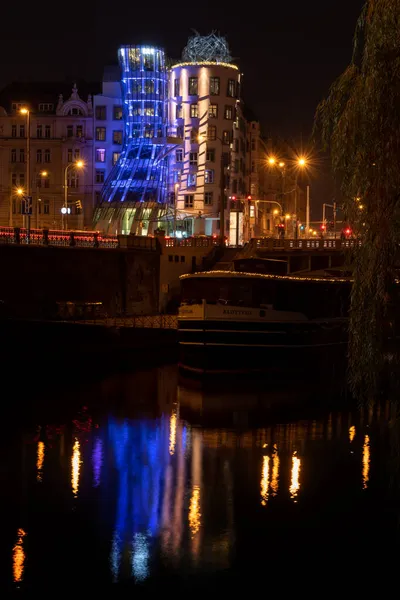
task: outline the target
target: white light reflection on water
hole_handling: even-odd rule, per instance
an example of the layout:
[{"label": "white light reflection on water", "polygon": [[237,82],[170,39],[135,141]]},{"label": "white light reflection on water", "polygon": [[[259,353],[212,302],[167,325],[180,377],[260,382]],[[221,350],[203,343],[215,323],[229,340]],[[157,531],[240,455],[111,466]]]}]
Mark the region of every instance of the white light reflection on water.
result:
[{"label": "white light reflection on water", "polygon": [[296,504],[297,500],[298,492],[300,488],[300,476],[301,460],[296,455],[296,450],[293,454],[292,459],[291,480],[291,484],[289,489],[290,497]]},{"label": "white light reflection on water", "polygon": [[134,536],[132,548],[132,573],[137,581],[144,581],[149,575],[149,543],[148,536],[142,533],[136,533]]}]

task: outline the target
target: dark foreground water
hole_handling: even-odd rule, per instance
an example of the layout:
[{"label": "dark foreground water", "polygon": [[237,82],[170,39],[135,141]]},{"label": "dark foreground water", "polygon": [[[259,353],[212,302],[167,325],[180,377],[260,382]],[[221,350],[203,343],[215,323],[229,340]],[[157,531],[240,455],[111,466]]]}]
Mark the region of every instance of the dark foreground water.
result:
[{"label": "dark foreground water", "polygon": [[[269,382],[234,390],[230,384],[204,391],[179,384],[175,367],[166,367],[138,373],[117,375],[96,384],[81,384],[66,390],[56,389],[45,398],[39,387],[30,396],[37,399],[39,409],[5,422],[0,461],[2,507],[0,549],[0,590],[9,593],[51,591],[56,597],[69,590],[75,597],[80,590],[123,589],[127,594],[146,593],[154,587],[160,593],[185,591],[211,593],[217,589],[231,596],[241,587],[257,586],[255,593],[263,595],[276,586],[284,596],[292,585],[297,590],[319,587],[324,597],[336,582],[347,587],[351,581],[369,586],[375,576],[382,582],[391,581],[398,564],[398,519],[400,512],[396,491],[399,460],[397,426],[393,407],[384,400],[367,411],[337,407],[326,410],[328,390],[305,393],[302,387],[269,390]],[[288,403],[293,406],[277,413],[273,407]]]}]

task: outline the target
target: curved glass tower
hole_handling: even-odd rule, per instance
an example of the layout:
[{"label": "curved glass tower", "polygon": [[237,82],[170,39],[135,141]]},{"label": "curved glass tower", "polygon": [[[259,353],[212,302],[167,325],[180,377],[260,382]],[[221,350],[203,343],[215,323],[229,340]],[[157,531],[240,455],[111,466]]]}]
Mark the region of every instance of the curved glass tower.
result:
[{"label": "curved glass tower", "polygon": [[114,229],[127,233],[131,231],[137,233],[143,222],[157,221],[160,205],[166,203],[168,162],[166,148],[168,90],[168,77],[164,50],[156,47],[140,45],[130,45],[119,48],[119,61],[121,69],[121,79],[124,126],[124,139],[121,153],[103,188],[100,202],[95,213],[95,221],[105,220],[115,225]]}]

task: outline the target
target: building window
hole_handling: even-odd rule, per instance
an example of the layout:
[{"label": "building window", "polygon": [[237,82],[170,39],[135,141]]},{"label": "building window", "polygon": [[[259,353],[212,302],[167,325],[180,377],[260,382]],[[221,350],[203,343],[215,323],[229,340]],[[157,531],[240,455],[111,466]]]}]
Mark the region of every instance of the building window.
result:
[{"label": "building window", "polygon": [[50,186],[50,180],[48,176],[44,178],[43,177],[44,184],[44,188],[49,188]]},{"label": "building window", "polygon": [[81,125],[77,125],[76,128],[76,137],[79,138],[83,137],[83,126]]},{"label": "building window", "polygon": [[96,141],[106,141],[106,128],[104,127],[96,127],[95,136]]},{"label": "building window", "polygon": [[10,159],[11,163],[16,163],[17,157],[17,150],[15,149],[11,149],[11,155]]},{"label": "building window", "polygon": [[230,97],[234,98],[236,95],[236,83],[234,79],[229,79],[228,81],[227,96]]},{"label": "building window", "polygon": [[251,143],[251,149],[252,151],[256,151],[257,148],[256,143],[256,139],[254,138],[252,138]]},{"label": "building window", "polygon": [[144,115],[147,116],[154,116],[155,114],[154,106],[149,105],[151,106],[146,106],[144,109]]},{"label": "building window", "polygon": [[144,70],[149,71],[153,71],[154,69],[154,55],[148,54],[144,54],[143,59],[143,66]]},{"label": "building window", "polygon": [[107,115],[106,106],[96,106],[95,111],[95,116],[96,120],[106,120]]},{"label": "building window", "polygon": [[16,125],[12,125],[11,131],[11,135],[13,138],[17,137],[17,127]]},{"label": "building window", "polygon": [[68,187],[73,188],[78,188],[79,186],[79,176],[78,172],[74,169],[73,169],[68,172],[68,179],[67,183]]},{"label": "building window", "polygon": [[182,104],[177,104],[176,107],[176,119],[182,118],[183,116],[182,108]]},{"label": "building window", "polygon": [[183,138],[184,134],[183,126],[179,125],[181,126],[177,126],[176,131],[176,136],[179,138]]},{"label": "building window", "polygon": [[20,133],[19,137],[21,138],[24,138],[25,136],[25,125],[20,125],[19,130],[19,135]]},{"label": "building window", "polygon": [[231,132],[226,130],[223,132],[222,138],[223,144],[230,144],[231,140]]},{"label": "building window", "polygon": [[17,185],[17,175],[16,173],[12,173],[12,177],[11,179],[13,188],[14,187],[18,186]]},{"label": "building window", "polygon": [[50,125],[46,125],[45,128],[45,137],[46,139],[50,139],[51,137],[51,127]]},{"label": "building window", "polygon": [[212,169],[206,169],[205,172],[205,182],[206,184],[210,184],[214,183],[214,170]]},{"label": "building window", "polygon": [[256,164],[254,160],[251,163],[251,172],[254,173],[256,172]]},{"label": "building window", "polygon": [[174,83],[174,96],[176,97],[180,96],[180,78],[175,78]]},{"label": "building window", "polygon": [[196,152],[190,152],[189,157],[189,163],[191,167],[197,167],[198,155],[198,153]]},{"label": "building window", "polygon": [[68,125],[67,128],[67,138],[72,138],[73,136],[73,127],[72,125]]},{"label": "building window", "polygon": [[12,201],[12,213],[15,214],[16,214],[16,201],[14,198]]},{"label": "building window", "polygon": [[73,151],[72,149],[68,149],[67,152],[67,162],[70,163],[73,161]]},{"label": "building window", "polygon": [[50,103],[40,103],[39,106],[39,111],[42,112],[50,112],[54,110],[54,104]]},{"label": "building window", "polygon": [[37,125],[37,138],[39,138],[39,139],[43,137],[43,126],[41,125]]},{"label": "building window", "polygon": [[45,149],[44,154],[44,162],[46,163],[50,163],[51,161],[51,153],[50,149]]},{"label": "building window", "polygon": [[106,150],[97,148],[95,152],[95,161],[98,162],[104,163],[106,159]]},{"label": "building window", "polygon": [[218,105],[216,104],[210,104],[209,107],[208,114],[209,118],[217,118],[218,116]]},{"label": "building window", "polygon": [[206,161],[211,162],[215,162],[215,149],[213,148],[208,148],[206,154]]},{"label": "building window", "polygon": [[113,108],[113,119],[116,120],[122,120],[123,115],[122,112],[122,106],[118,105],[115,105]]},{"label": "building window", "polygon": [[74,107],[75,108],[71,108],[68,112],[68,115],[73,116],[83,116],[82,110],[78,108]]},{"label": "building window", "polygon": [[189,173],[187,177],[187,186],[188,188],[192,187],[196,187],[196,174],[194,173]]},{"label": "building window", "polygon": [[24,187],[25,185],[25,173],[20,173],[19,176],[19,183],[20,187]]},{"label": "building window", "polygon": [[80,150],[79,148],[75,148],[74,151],[74,161],[76,161],[80,159]]},{"label": "building window", "polygon": [[198,78],[196,77],[189,77],[189,85],[188,94],[191,95],[197,95],[198,93]]},{"label": "building window", "polygon": [[175,170],[173,173],[173,180],[174,184],[179,183],[180,183],[181,179],[181,171],[179,170]]},{"label": "building window", "polygon": [[204,199],[204,204],[207,206],[209,206],[213,204],[213,192],[211,191],[207,191],[209,192],[205,192]]},{"label": "building window", "polygon": [[224,111],[224,118],[227,119],[232,120],[233,118],[233,107],[228,105],[226,105]]},{"label": "building window", "polygon": [[217,130],[216,126],[208,126],[208,135],[207,137],[209,141],[215,141],[217,136]]},{"label": "building window", "polygon": [[43,203],[43,214],[48,215],[50,214],[50,201],[47,199],[45,199]]},{"label": "building window", "polygon": [[194,204],[194,195],[190,194],[191,195],[185,195],[184,198],[184,207],[187,208],[193,208]]},{"label": "building window", "polygon": [[96,169],[95,176],[95,180],[97,184],[103,184],[105,180],[105,171]]},{"label": "building window", "polygon": [[39,148],[36,152],[36,162],[38,163],[42,163],[43,158],[42,155],[42,150],[40,149]]},{"label": "building window", "polygon": [[12,105],[12,109],[13,111],[17,111],[18,109],[18,111],[22,108],[23,104],[24,103],[17,103],[13,102]]},{"label": "building window", "polygon": [[190,106],[190,117],[193,118],[197,118],[198,116],[198,104],[196,103],[192,103]]},{"label": "building window", "polygon": [[182,162],[183,160],[183,149],[181,148],[176,150],[176,162]]},{"label": "building window", "polygon": [[19,152],[19,162],[24,163],[25,161],[25,149],[20,149]]},{"label": "building window", "polygon": [[112,155],[112,165],[114,166],[117,162],[119,158],[121,153],[119,152],[113,152]]},{"label": "building window", "polygon": [[193,144],[198,143],[199,139],[198,141],[199,136],[198,129],[196,128],[192,128],[190,135],[190,140],[191,144]]},{"label": "building window", "polygon": [[218,77],[210,77],[210,95],[219,95],[220,93],[220,78]]},{"label": "building window", "polygon": [[122,143],[122,133],[124,132],[120,131],[116,130],[117,131],[113,131],[113,144],[121,145]]}]

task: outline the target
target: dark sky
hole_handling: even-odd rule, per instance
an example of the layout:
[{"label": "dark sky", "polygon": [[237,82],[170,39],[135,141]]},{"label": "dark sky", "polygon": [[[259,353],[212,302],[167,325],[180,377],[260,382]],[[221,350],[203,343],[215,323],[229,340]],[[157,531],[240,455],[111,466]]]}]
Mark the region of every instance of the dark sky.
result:
[{"label": "dark sky", "polygon": [[259,3],[210,0],[204,2],[189,0],[168,0],[164,2],[148,0],[130,0],[58,3],[42,0],[27,7],[23,4],[7,2],[2,9],[2,35],[0,41],[0,86],[14,80],[78,79],[101,80],[104,65],[115,61],[117,49],[121,43],[150,42],[164,45],[169,56],[179,58],[188,37],[194,28],[204,35],[214,29],[227,37],[233,54],[238,60],[244,75],[244,93],[247,102],[260,119],[265,134],[279,135],[296,140],[307,140],[310,134],[315,108],[328,90],[330,85],[348,63],[351,57],[353,35],[357,18],[365,0],[276,0]]}]

